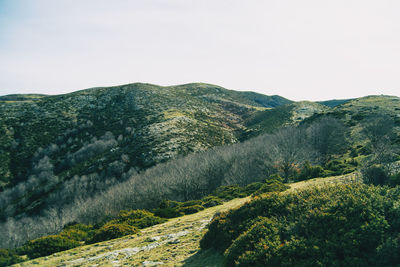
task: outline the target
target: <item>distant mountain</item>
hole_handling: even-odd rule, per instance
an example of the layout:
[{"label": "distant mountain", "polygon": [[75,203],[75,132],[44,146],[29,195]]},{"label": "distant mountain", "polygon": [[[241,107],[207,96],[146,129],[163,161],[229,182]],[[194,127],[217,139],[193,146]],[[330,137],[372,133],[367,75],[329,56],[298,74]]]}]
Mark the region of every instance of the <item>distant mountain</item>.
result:
[{"label": "distant mountain", "polygon": [[5,101],[3,102],[10,101],[28,101],[37,100],[41,98],[46,96],[47,95],[39,94],[12,94],[8,95],[0,96],[0,101]]},{"label": "distant mountain", "polygon": [[338,99],[332,99],[334,100],[320,101],[316,102],[326,106],[331,107],[335,107],[342,104],[346,103],[352,100],[353,99],[342,99],[336,100]]}]

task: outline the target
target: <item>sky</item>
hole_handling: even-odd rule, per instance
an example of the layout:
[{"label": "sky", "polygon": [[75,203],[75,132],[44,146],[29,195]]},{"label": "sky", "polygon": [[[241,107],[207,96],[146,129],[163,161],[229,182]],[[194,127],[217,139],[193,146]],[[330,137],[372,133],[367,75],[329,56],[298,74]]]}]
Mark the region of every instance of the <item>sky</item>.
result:
[{"label": "sky", "polygon": [[0,95],[19,93],[61,94],[91,87],[108,86],[137,82],[151,83],[165,86],[196,82],[212,83],[230,89],[244,91],[254,91],[269,95],[277,94],[293,100],[321,100],[351,98],[375,94],[400,95],[400,0],[179,0],[0,0]]}]

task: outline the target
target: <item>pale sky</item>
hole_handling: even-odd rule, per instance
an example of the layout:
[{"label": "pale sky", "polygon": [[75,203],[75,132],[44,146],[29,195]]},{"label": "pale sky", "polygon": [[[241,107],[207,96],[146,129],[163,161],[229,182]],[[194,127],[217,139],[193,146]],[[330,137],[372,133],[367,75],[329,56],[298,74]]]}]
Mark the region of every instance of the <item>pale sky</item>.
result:
[{"label": "pale sky", "polygon": [[137,82],[170,85],[198,82],[213,83],[229,89],[245,91],[250,90],[269,95],[277,94],[293,100],[319,100],[349,98],[375,94],[400,95],[400,0],[188,0],[0,0],[0,95],[16,93],[34,93],[59,94],[97,86],[109,86]]}]

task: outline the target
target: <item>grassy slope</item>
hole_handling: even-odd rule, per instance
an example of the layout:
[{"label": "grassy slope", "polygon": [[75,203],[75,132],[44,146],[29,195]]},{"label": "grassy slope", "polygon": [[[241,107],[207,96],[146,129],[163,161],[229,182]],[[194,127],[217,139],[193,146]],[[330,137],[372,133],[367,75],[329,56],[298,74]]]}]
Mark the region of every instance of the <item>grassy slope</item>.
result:
[{"label": "grassy slope", "polygon": [[[149,264],[163,263],[163,266],[222,266],[223,257],[214,251],[199,251],[199,242],[206,231],[206,226],[215,213],[224,211],[241,206],[251,198],[234,199],[220,206],[212,207],[198,213],[178,218],[172,219],[166,223],[154,226],[143,230],[137,235],[129,236],[100,243],[89,245],[58,253],[45,257],[22,263],[16,266],[29,266],[33,265],[46,266],[93,266],[98,264],[98,266],[140,266],[147,263]],[[327,184],[343,183],[355,181],[358,177],[354,174],[325,178],[318,178],[291,184],[291,188],[287,192],[291,192],[313,186],[321,186]]]}]

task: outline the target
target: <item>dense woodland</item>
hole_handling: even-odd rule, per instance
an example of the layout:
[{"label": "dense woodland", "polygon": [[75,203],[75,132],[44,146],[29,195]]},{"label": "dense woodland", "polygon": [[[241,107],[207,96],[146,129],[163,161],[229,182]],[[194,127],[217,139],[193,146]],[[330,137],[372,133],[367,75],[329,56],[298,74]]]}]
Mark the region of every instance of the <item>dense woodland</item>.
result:
[{"label": "dense woodland", "polygon": [[[372,97],[340,102],[341,106],[325,108],[313,103],[285,103],[284,99],[263,97],[256,94],[242,94],[220,88],[202,85],[203,94],[188,93],[187,88],[170,90],[159,87],[140,89],[118,88],[108,101],[120,101],[123,94],[129,93],[137,102],[127,101],[125,108],[134,103],[131,115],[116,112],[113,107],[104,105],[96,120],[82,113],[74,123],[81,122],[80,126],[67,129],[59,128],[62,132],[31,146],[37,137],[23,130],[23,124],[7,126],[13,118],[1,119],[4,134],[0,140],[4,160],[0,169],[4,183],[0,195],[0,247],[10,249],[23,247],[42,237],[47,242],[56,242],[52,236],[60,236],[70,241],[62,250],[87,242],[101,241],[111,233],[134,233],[139,228],[161,222],[165,219],[206,208],[212,200],[216,204],[229,198],[214,195],[222,188],[229,194],[241,197],[263,189],[268,193],[271,182],[285,183],[354,172],[361,172],[364,184],[395,187],[400,184],[399,153],[400,100],[392,97]],[[310,252],[310,243],[303,244],[304,235],[286,228],[301,227],[296,220],[290,221],[304,211],[311,212],[301,205],[286,217],[274,215],[256,214],[252,223],[239,222],[235,225],[224,225],[220,227],[235,227],[235,236],[223,246],[228,266],[238,263],[245,265],[251,262],[261,265],[279,262],[281,253],[301,253],[296,249],[303,249],[304,254],[317,253],[322,260],[301,264],[323,265],[328,256],[319,254],[323,247],[318,236],[313,237],[321,250]],[[316,209],[334,209],[336,204],[326,202],[326,196],[332,194],[337,198],[354,198],[356,202],[365,197],[365,191],[378,198],[379,194],[397,195],[395,189],[356,185],[352,190],[347,187],[309,191],[306,202],[312,203],[317,198]],[[266,255],[246,255],[251,248],[240,243],[250,238],[246,232],[261,231],[257,238],[266,239],[262,234],[271,235],[271,244],[255,241],[254,245],[277,246]],[[390,233],[382,230],[379,242],[374,243],[374,264],[383,263],[378,258],[392,249],[389,245],[397,242],[395,238],[388,243],[382,243]],[[136,106],[145,103],[144,96],[157,94],[168,98],[168,103],[181,110],[162,107],[162,98],[153,98],[152,103],[163,112],[162,120],[156,108],[148,110]],[[271,198],[266,196],[255,201],[283,201],[291,208],[296,201],[294,196],[275,196]],[[147,221],[139,227],[137,222],[116,229],[114,223],[134,218]],[[346,263],[365,264],[364,258],[349,260],[344,255],[338,264]],[[180,100],[173,102],[178,93],[192,102],[183,109]],[[121,212],[141,209],[153,213],[138,216]],[[107,121],[112,117],[111,110],[123,116],[107,126]],[[202,116],[187,113],[190,108],[201,110]],[[287,243],[294,244],[285,252],[279,250],[280,246]],[[33,257],[51,253],[36,254],[27,250],[18,250]],[[78,96],[95,102],[84,90]],[[49,99],[43,102],[31,102],[35,105],[53,105]],[[98,96],[108,98],[106,89],[101,88]],[[1,250],[10,259],[14,255],[12,250]],[[202,240],[204,248],[218,246],[209,242]],[[287,265],[300,259],[287,257]],[[394,205],[389,198],[383,200],[387,206]],[[217,218],[210,228],[219,227]],[[146,123],[138,121],[142,115],[147,119]],[[245,188],[243,192],[226,186]],[[382,218],[392,227],[385,213]],[[303,224],[310,218],[304,215]],[[80,236],[75,241],[71,234]],[[8,103],[4,102],[2,106],[3,111]],[[43,95],[33,101],[41,101]],[[212,107],[204,110],[210,102]],[[268,104],[274,108],[264,109]],[[384,212],[378,209],[374,214]],[[151,150],[152,144],[157,150]]]}]

